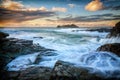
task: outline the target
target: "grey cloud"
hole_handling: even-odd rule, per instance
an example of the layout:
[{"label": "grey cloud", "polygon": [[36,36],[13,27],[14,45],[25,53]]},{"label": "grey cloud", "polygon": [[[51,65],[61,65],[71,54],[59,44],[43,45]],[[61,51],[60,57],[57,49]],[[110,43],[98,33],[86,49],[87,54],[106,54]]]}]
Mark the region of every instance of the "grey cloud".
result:
[{"label": "grey cloud", "polygon": [[104,4],[105,5],[104,10],[112,10],[117,11],[115,10],[120,10],[120,0],[101,0]]},{"label": "grey cloud", "polygon": [[55,12],[49,11],[40,11],[42,10],[34,11],[17,11],[9,10],[2,8],[0,8],[0,22],[9,21],[20,22],[30,20],[41,18],[50,17],[56,15]]},{"label": "grey cloud", "polygon": [[[86,16],[82,16],[72,17],[60,18],[59,21],[67,21],[80,22],[88,22],[101,21],[114,20],[120,20],[120,15],[108,14],[102,14],[100,15],[94,15]],[[55,21],[53,20],[48,20],[51,21]]]},{"label": "grey cloud", "polygon": [[111,6],[106,9],[115,10],[120,10],[120,5],[116,5],[118,6]]}]

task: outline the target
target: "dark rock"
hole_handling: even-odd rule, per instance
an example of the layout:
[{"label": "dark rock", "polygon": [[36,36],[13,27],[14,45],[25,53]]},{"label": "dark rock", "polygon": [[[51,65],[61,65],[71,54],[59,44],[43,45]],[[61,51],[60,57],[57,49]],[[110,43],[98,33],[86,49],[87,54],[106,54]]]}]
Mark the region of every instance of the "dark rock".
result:
[{"label": "dark rock", "polygon": [[1,41],[0,48],[0,80],[49,80],[49,79],[51,68],[43,67],[32,67],[22,71],[6,71],[6,69],[5,69],[7,64],[11,61],[17,57],[21,55],[27,54],[31,54],[37,52],[38,52],[42,53],[42,54],[39,55],[34,64],[40,62],[41,58],[41,55],[43,55],[43,53],[43,51],[47,56],[52,55],[52,51],[53,51],[55,50],[47,49],[37,44],[33,44],[33,41],[32,40],[28,40],[13,38],[5,38],[10,35],[8,35],[8,34],[0,32],[0,43]]},{"label": "dark rock", "polygon": [[40,53],[37,57],[34,63],[34,64],[38,64],[42,61],[44,60],[44,58],[43,60],[41,56],[56,56],[58,54],[53,51],[55,50],[47,49],[49,50],[44,50],[40,52]]},{"label": "dark rock", "polygon": [[69,25],[58,25],[57,28],[79,28],[77,25],[73,24]]},{"label": "dark rock", "polygon": [[20,71],[7,71],[8,76],[9,80],[18,80],[19,74],[20,76]]},{"label": "dark rock", "polygon": [[49,80],[49,79],[52,69],[47,67],[29,67],[31,68],[27,68],[26,70],[21,71],[19,76],[18,79],[19,80]]},{"label": "dark rock", "polygon": [[106,51],[114,53],[119,56],[120,56],[120,43],[114,43],[110,44],[107,44],[103,45],[96,50],[98,51]]},{"label": "dark rock", "polygon": [[92,31],[105,32],[110,32],[111,30],[111,28],[101,28],[97,29],[89,29],[85,31]]},{"label": "dark rock", "polygon": [[[70,63],[61,61],[57,61],[52,71],[52,73],[50,79],[51,80],[111,80],[114,78],[111,79],[110,77],[109,79],[104,77],[96,72],[97,73],[91,73],[90,70],[92,71],[92,68],[78,67],[77,67]],[[113,79],[116,80],[118,79]]]},{"label": "dark rock", "polygon": [[54,52],[56,50],[47,49],[49,50],[43,51],[40,53],[42,56],[56,56],[58,54]]},{"label": "dark rock", "polygon": [[49,80],[51,73],[52,69],[48,67],[30,67],[24,70],[18,71],[7,71],[7,73],[8,75],[7,74],[8,78],[6,79],[11,80]]},{"label": "dark rock", "polygon": [[[40,53],[45,52],[48,53],[46,52],[50,53],[48,52],[53,50],[50,49],[47,49],[43,47],[41,47],[41,46],[37,44],[33,44],[33,41],[32,40],[28,40],[13,38],[7,38],[7,41],[6,41],[2,43],[1,42],[0,49],[0,68],[3,69],[6,65],[8,63],[17,57],[21,55],[30,54],[37,52],[42,52]],[[40,58],[36,59],[39,60],[39,59]],[[38,62],[37,60],[36,63]]]},{"label": "dark rock", "polygon": [[116,37],[120,37],[120,22],[118,22],[115,26],[114,28],[113,26],[113,28],[109,34],[108,33],[107,38]]},{"label": "dark rock", "polygon": [[41,56],[41,54],[39,54],[36,59],[34,63],[32,64],[39,64],[42,59]]},{"label": "dark rock", "polygon": [[0,72],[0,80],[10,80],[9,77],[8,72],[5,70],[1,69]]},{"label": "dark rock", "polygon": [[34,38],[43,39],[43,37],[32,37]]},{"label": "dark rock", "polygon": [[7,38],[5,37],[9,36],[9,34],[1,32],[0,33],[0,39],[3,38]]}]

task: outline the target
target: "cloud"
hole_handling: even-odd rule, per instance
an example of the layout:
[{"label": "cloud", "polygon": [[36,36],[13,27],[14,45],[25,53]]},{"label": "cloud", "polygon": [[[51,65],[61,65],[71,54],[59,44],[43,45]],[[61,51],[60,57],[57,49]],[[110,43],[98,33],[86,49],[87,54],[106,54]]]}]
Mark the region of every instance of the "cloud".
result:
[{"label": "cloud", "polygon": [[115,6],[110,6],[103,8],[106,10],[114,10],[115,11],[120,10],[120,5],[113,5]]},{"label": "cloud", "polygon": [[46,8],[43,6],[39,8],[39,10],[46,11],[47,11],[47,8]]},{"label": "cloud", "polygon": [[94,0],[92,1],[85,6],[85,9],[89,11],[97,11],[103,9],[104,7],[102,2],[99,1],[101,0]]},{"label": "cloud", "polygon": [[68,5],[70,8],[74,8],[75,6],[75,4],[68,4]]},{"label": "cloud", "polygon": [[24,7],[24,5],[19,2],[15,1],[7,0],[3,0],[1,6],[0,7],[11,10],[17,10],[25,8]]},{"label": "cloud", "polygon": [[24,5],[19,2],[8,0],[3,0],[1,5],[0,6],[0,23],[4,23],[17,22],[21,22],[25,21],[32,20],[40,18],[50,17],[56,15],[55,12],[51,11],[48,11],[47,8],[46,8],[43,6],[39,8],[30,7],[28,8],[24,6]]},{"label": "cloud", "polygon": [[47,8],[46,8],[43,6],[40,7],[41,8],[28,7],[30,8],[21,9],[21,11],[48,11]]},{"label": "cloud", "polygon": [[41,10],[35,11],[15,11],[2,8],[0,8],[0,12],[1,10],[0,15],[0,22],[9,22],[7,21],[12,22],[20,22],[30,20],[41,18],[53,16],[55,15],[55,13],[51,11],[39,11]]},{"label": "cloud", "polygon": [[66,8],[60,7],[54,7],[53,6],[52,11],[62,12],[66,12],[68,10]]},{"label": "cloud", "polygon": [[47,8],[46,8],[43,6],[42,6],[39,8],[30,7],[26,7],[20,2],[9,0],[3,0],[1,5],[0,8],[4,8],[10,10],[12,10],[17,11],[15,10],[20,11],[38,11],[39,10],[44,11],[48,11]]},{"label": "cloud", "polygon": [[[79,16],[75,17],[69,16],[65,18],[60,18],[59,21],[66,22],[72,22],[70,21],[75,22],[93,22],[106,21],[116,20],[120,20],[120,15],[110,14],[100,14],[102,15],[97,15],[83,16]],[[52,20],[48,20],[51,21],[52,21]],[[54,21],[55,20],[53,20],[53,21]]]}]

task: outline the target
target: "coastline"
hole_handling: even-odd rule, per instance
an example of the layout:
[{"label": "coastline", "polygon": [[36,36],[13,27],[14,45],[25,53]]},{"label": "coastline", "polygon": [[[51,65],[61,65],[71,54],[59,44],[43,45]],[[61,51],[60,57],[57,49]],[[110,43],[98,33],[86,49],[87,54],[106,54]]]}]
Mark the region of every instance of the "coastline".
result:
[{"label": "coastline", "polygon": [[[4,62],[1,63],[5,66],[1,67],[3,68],[1,72],[6,74],[6,79],[3,75],[2,78],[2,79],[7,80],[7,79],[11,79],[16,80],[16,79],[21,80],[27,80],[29,79],[34,80],[38,79],[39,80],[54,80],[59,79],[57,80],[64,79],[62,80],[66,79],[73,80],[71,79],[80,80],[78,79],[87,80],[97,80],[95,79],[102,80],[111,80],[109,79],[119,80],[120,77],[119,70],[120,69],[114,68],[117,69],[110,74],[109,75],[111,76],[108,76],[108,74],[103,75],[99,69],[95,69],[96,70],[95,73],[90,73],[89,70],[94,70],[94,68],[95,67],[88,67],[79,66],[79,69],[77,65],[77,67],[72,63],[57,60],[53,68],[40,66],[41,67],[33,66],[29,67],[25,69],[21,69],[20,71],[6,71],[6,66],[8,62],[4,64]],[[41,56],[47,57],[50,56],[55,56],[58,54],[53,54],[54,52],[54,50],[48,49],[43,47],[39,45],[34,45],[32,41],[23,39],[13,38],[7,38],[8,35],[5,34],[5,36],[4,36],[0,38],[3,42],[3,46],[1,46],[1,47],[6,50],[1,50],[5,57],[6,54],[4,53],[8,53],[9,51],[9,55],[13,54],[14,52],[15,54],[17,53],[15,49],[17,49],[18,53],[20,52],[21,53],[17,55],[19,56],[14,55],[10,57],[13,57],[11,61],[16,58],[22,55],[21,52],[25,54],[25,56],[28,52],[28,54],[32,54],[38,52],[38,55],[36,55],[35,61],[32,61],[32,60],[28,58],[28,63],[25,63],[25,65],[29,65],[32,64],[37,63],[37,64],[42,61]],[[98,52],[94,53],[91,53],[91,56],[90,54],[84,55],[82,56],[84,57],[82,61],[84,62],[84,59],[86,63],[87,62],[88,66],[91,61],[88,61],[92,58],[94,63],[97,60],[93,58],[92,57],[100,56],[103,55],[104,58],[105,56],[107,60],[109,57],[116,62],[119,62],[118,58],[119,58],[118,54],[114,53],[105,53],[107,52],[101,53],[103,52],[97,53]],[[105,50],[103,51],[113,52],[108,49],[108,50],[103,46],[102,45],[102,49],[96,50],[99,52]],[[23,52],[18,50],[21,50],[18,48],[22,48]],[[120,46],[116,47],[118,50],[119,53],[119,47]],[[11,44],[11,48],[10,47],[8,44],[9,43]],[[43,74],[41,76],[37,75],[39,74]],[[4,56],[3,61],[6,59]],[[10,54],[11,49],[12,49],[13,49],[11,53]],[[116,70],[118,74],[116,76]],[[112,46],[108,46],[107,48],[111,47]],[[18,67],[16,66],[10,66],[13,67]],[[112,48],[114,51],[114,46]],[[35,74],[30,74],[33,72]],[[117,33],[115,34],[120,34],[118,33]],[[112,35],[110,36],[115,36],[113,35]],[[117,44],[120,45],[120,43]],[[47,74],[47,79],[46,77]],[[2,34],[4,35],[4,33]],[[14,45],[14,49],[13,47]],[[87,60],[86,58],[87,56]],[[31,49],[28,49],[29,48]],[[7,51],[8,49],[8,52]],[[119,64],[118,65],[119,67]],[[112,76],[113,75],[115,76]],[[32,77],[33,76],[35,77]]]}]

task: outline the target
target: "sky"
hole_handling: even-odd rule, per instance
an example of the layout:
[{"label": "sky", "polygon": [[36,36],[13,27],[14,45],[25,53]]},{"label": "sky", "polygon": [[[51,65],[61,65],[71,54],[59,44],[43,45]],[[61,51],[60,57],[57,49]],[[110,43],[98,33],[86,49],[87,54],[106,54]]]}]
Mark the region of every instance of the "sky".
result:
[{"label": "sky", "polygon": [[0,27],[55,27],[58,25],[75,24],[79,26],[80,27],[111,27],[115,25],[116,23],[120,21],[120,0],[0,0]]}]

